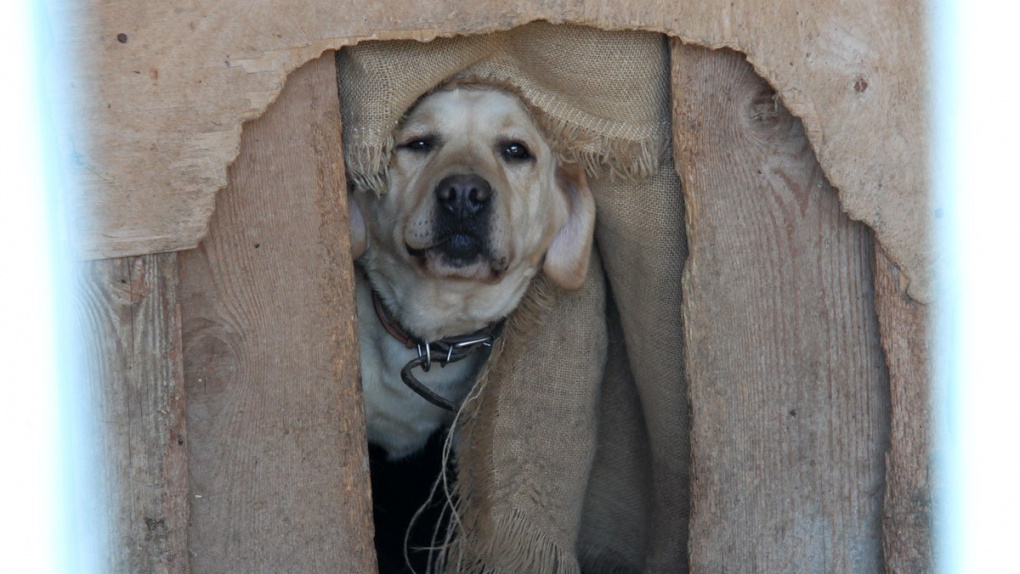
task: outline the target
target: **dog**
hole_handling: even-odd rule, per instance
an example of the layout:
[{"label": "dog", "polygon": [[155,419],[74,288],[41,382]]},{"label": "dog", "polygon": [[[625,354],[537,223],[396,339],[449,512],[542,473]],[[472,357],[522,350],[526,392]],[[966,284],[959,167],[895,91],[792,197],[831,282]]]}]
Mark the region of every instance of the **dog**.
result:
[{"label": "dog", "polygon": [[504,319],[516,308],[536,274],[542,273],[554,284],[566,290],[578,289],[585,279],[594,230],[595,206],[582,166],[559,161],[526,103],[509,89],[484,84],[458,83],[441,87],[422,97],[404,116],[394,131],[385,189],[380,192],[354,188],[349,203],[352,254],[358,263],[356,286],[361,373],[369,442],[384,449],[390,460],[400,460],[421,449],[435,431],[453,422],[456,410],[468,394]]}]

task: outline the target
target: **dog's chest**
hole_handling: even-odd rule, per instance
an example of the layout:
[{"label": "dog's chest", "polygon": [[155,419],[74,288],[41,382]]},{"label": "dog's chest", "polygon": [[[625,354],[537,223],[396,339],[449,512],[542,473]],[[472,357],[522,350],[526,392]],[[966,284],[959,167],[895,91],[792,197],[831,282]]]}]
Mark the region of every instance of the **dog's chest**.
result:
[{"label": "dog's chest", "polygon": [[[408,362],[417,357],[417,350],[409,349],[386,332],[377,319],[372,303],[371,290],[366,281],[359,277],[357,283],[357,303],[359,319],[360,359],[368,436],[368,441],[385,448],[391,459],[402,458],[422,448],[432,433],[453,421],[453,413],[429,403],[403,383],[399,372]],[[459,406],[470,390],[483,356],[479,354],[443,367],[435,365],[426,373],[417,368],[414,375],[426,386]]]}]

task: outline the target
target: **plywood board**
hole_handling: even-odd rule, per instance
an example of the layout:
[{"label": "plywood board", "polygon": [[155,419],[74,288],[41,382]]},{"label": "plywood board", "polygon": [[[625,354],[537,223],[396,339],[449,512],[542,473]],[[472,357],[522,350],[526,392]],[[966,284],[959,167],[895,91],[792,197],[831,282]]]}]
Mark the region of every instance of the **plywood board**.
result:
[{"label": "plywood board", "polygon": [[692,572],[777,572],[882,573],[882,517],[884,457],[888,442],[888,384],[873,300],[871,232],[847,218],[818,165],[800,122],[781,105],[770,86],[757,76],[741,54],[727,50],[710,51],[673,42],[675,149],[685,191],[689,253],[683,282],[687,380],[691,391],[692,497],[690,556]]},{"label": "plywood board", "polygon": [[69,420],[74,489],[75,555],[72,561],[81,571],[118,573],[151,572],[188,573],[187,532],[188,511],[186,437],[176,253],[172,253],[84,263],[78,268],[72,319],[76,366],[71,401],[79,417]]},{"label": "plywood board", "polygon": [[483,33],[541,19],[613,29],[628,28],[661,32],[698,45],[739,49],[777,91],[788,109],[801,118],[823,170],[852,218],[866,222],[910,280],[910,294],[923,299],[931,296],[927,272],[931,259],[925,233],[932,208],[928,206],[925,5],[921,2],[782,0],[765,4],[755,0],[670,2],[661,0],[556,0],[538,3],[521,0],[424,0],[411,4],[396,0],[312,0],[305,2],[266,0],[167,2],[160,0],[49,0],[54,35],[53,60],[74,63],[54,70],[52,98],[57,112],[63,114],[63,151],[70,170],[68,205],[77,228],[75,244],[83,257],[98,258],[191,248],[203,237],[214,207],[215,192],[227,184],[227,167],[237,155],[242,123],[260,115],[279,94],[287,74],[325,50],[374,39],[431,39],[438,36]]},{"label": "plywood board", "polygon": [[284,92],[264,116],[246,126],[240,158],[231,170],[231,183],[220,196],[209,233],[198,249],[180,254],[192,513],[189,535],[192,567],[196,572],[374,572],[375,562],[363,405],[358,380],[358,352],[341,149],[339,108],[332,54],[327,54],[293,73]]}]

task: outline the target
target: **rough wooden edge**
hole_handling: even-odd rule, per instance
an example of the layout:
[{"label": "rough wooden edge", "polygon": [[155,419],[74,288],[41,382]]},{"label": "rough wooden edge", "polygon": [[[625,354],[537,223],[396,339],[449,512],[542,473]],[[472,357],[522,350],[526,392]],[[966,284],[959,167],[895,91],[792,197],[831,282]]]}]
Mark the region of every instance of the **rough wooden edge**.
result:
[{"label": "rough wooden edge", "polygon": [[78,267],[73,319],[75,356],[77,362],[74,412],[78,414],[72,433],[76,493],[78,564],[89,571],[119,573],[148,572],[188,573],[189,567],[187,550],[188,488],[180,321],[176,253],[168,253],[82,263]]},{"label": "rough wooden edge", "polygon": [[[872,301],[872,233],[847,217],[820,169],[799,120],[787,112],[742,55],[725,49],[715,53],[673,41],[674,105],[674,148],[684,181],[690,254],[684,274],[684,318],[692,408],[692,501],[690,555],[692,572],[769,572],[773,571],[882,572],[881,539],[882,457],[887,445],[888,422],[885,366],[879,344],[879,329]],[[759,259],[739,263],[748,249],[767,260],[774,253],[786,253],[771,265],[754,267]],[[741,92],[752,74],[763,89],[745,98]],[[761,164],[746,161],[738,154],[761,147]],[[731,105],[747,106],[745,118],[729,118]],[[813,240],[816,227],[836,231]],[[724,106],[724,114],[715,118],[708,106]],[[736,220],[754,231],[739,234]],[[813,345],[817,337],[829,347]],[[809,285],[790,281],[807,278]]]},{"label": "rough wooden edge", "polygon": [[[218,195],[210,231],[197,250],[180,253],[189,422],[191,426],[192,564],[206,571],[375,572],[367,447],[358,372],[353,266],[350,255],[334,54],[328,53],[291,74],[279,100],[263,116],[246,125],[240,158],[231,168],[231,184]],[[300,347],[285,347],[290,340],[300,341]],[[281,341],[277,332],[296,338]]]},{"label": "rough wooden edge", "polygon": [[890,374],[891,424],[890,446],[886,458],[886,488],[883,521],[883,542],[887,571],[892,574],[912,574],[934,572],[932,496],[932,388],[930,372],[931,333],[930,328],[930,307],[914,301],[907,293],[906,278],[880,245],[875,245],[875,294],[882,344]]},{"label": "rough wooden edge", "polygon": [[[218,104],[235,110],[232,118],[213,121],[217,129],[201,128],[201,141],[179,149],[170,142],[151,149],[175,150],[202,159],[205,165],[226,166],[236,155],[241,123],[259,115],[277,95],[287,74],[324,51],[368,40],[430,39],[458,34],[479,34],[506,29],[537,19],[612,29],[628,28],[656,32],[712,48],[727,47],[745,52],[757,71],[779,91],[787,107],[802,118],[827,177],[844,193],[844,208],[855,219],[867,220],[912,281],[912,294],[926,301],[931,295],[926,273],[931,258],[924,238],[918,238],[914,224],[925,226],[929,218],[925,161],[926,116],[917,102],[925,82],[924,49],[924,4],[913,0],[904,3],[780,1],[766,6],[742,0],[722,6],[707,2],[673,4],[642,0],[614,6],[589,0],[540,4],[426,1],[396,20],[386,2],[367,5],[352,15],[345,3],[310,3],[309,9],[286,18],[288,8],[257,1],[239,11],[230,0],[216,7],[201,5],[167,8],[155,3],[147,9],[125,10],[110,0],[92,0],[93,10],[61,6],[73,26],[60,36],[71,51],[94,56],[68,76],[68,87],[97,113],[87,114],[102,124],[131,106],[130,93],[191,93],[194,83],[184,88],[171,77],[210,86],[224,80],[230,92],[253,77],[242,105]],[[194,247],[206,228],[203,223],[213,208],[212,190],[226,183],[226,170],[215,173],[198,166],[205,180],[187,182],[171,193],[184,198],[200,193],[203,198],[174,218],[176,231],[163,228],[146,239],[126,229],[96,232],[97,243],[82,253],[90,258]],[[111,172],[87,153],[87,139],[80,137],[73,157],[88,185],[87,202],[103,197],[122,165]],[[209,43],[196,70],[158,74],[171,51],[158,42],[177,37]],[[896,124],[883,143],[884,154],[873,153],[864,128],[882,127],[884,120]],[[149,148],[150,141],[129,142],[121,138],[133,131],[117,121],[109,140],[135,150]],[[97,99],[81,88],[96,85],[106,97]],[[123,181],[122,186],[138,201],[138,185]],[[147,53],[139,38],[155,42]],[[181,169],[157,180],[171,181]],[[178,161],[161,153],[163,163]],[[903,217],[911,221],[907,227],[897,223]],[[890,193],[897,195],[889,201],[878,200]],[[300,25],[312,13],[315,22]]]}]

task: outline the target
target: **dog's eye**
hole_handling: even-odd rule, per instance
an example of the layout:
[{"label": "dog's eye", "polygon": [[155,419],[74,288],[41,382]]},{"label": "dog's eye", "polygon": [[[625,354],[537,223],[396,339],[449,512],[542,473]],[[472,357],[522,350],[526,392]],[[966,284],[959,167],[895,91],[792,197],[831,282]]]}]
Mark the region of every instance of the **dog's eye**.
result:
[{"label": "dog's eye", "polygon": [[513,141],[509,142],[506,142],[501,145],[501,152],[504,158],[509,161],[519,161],[528,160],[532,158],[530,151],[524,143],[517,141]]},{"label": "dog's eye", "polygon": [[427,152],[432,150],[435,146],[436,140],[432,137],[423,137],[412,139],[400,145],[400,148],[416,152]]}]

